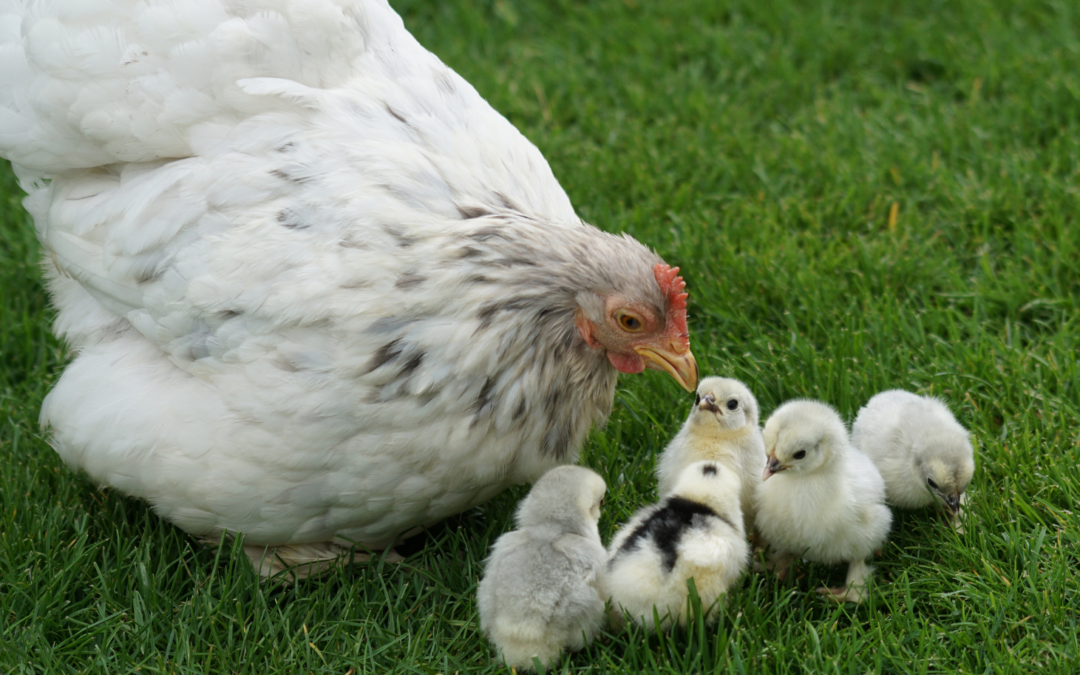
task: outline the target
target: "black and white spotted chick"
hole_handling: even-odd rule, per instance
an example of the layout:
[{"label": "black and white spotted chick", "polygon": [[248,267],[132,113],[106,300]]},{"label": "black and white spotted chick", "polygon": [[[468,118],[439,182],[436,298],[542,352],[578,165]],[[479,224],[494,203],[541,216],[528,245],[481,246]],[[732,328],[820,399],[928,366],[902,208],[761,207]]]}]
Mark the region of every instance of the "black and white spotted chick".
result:
[{"label": "black and white spotted chick", "polygon": [[601,505],[606,486],[602,478],[591,470],[576,466],[562,466],[550,470],[539,479],[519,506],[516,516],[517,529],[503,535],[496,541],[478,589],[478,602],[481,626],[507,665],[522,670],[534,668],[534,657],[546,668],[557,663],[564,649],[576,650],[585,647],[603,626],[605,615],[604,572],[606,555],[597,527]]},{"label": "black and white spotted chick", "polygon": [[692,578],[707,619],[714,619],[720,598],[739,578],[747,566],[749,551],[740,506],[740,480],[737,474],[717,461],[700,461],[688,465],[681,473],[671,494],[658,503],[639,510],[614,538],[608,550],[607,586],[617,618],[625,614],[649,630],[686,624],[689,593],[688,580]]}]

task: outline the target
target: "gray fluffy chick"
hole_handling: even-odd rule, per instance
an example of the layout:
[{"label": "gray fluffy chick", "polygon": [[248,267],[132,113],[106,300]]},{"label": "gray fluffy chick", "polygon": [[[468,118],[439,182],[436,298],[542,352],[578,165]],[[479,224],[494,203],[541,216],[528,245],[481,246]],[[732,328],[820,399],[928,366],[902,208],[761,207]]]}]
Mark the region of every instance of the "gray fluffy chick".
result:
[{"label": "gray fluffy chick", "polygon": [[716,460],[740,477],[740,499],[745,531],[749,533],[753,531],[754,494],[766,464],[766,454],[759,422],[759,409],[756,399],[746,385],[734,378],[710,377],[701,381],[698,387],[694,406],[680,431],[664,450],[657,467],[659,497],[667,497],[673,490],[683,468],[695,461]]},{"label": "gray fluffy chick", "polygon": [[591,470],[576,466],[561,466],[544,473],[521,503],[516,514],[517,529],[501,536],[494,545],[477,592],[481,626],[507,665],[520,669],[532,669],[534,656],[545,668],[557,663],[563,649],[582,649],[603,626],[605,615],[603,578],[606,554],[597,527],[602,499],[607,487],[603,479]]},{"label": "gray fluffy chick", "polygon": [[959,528],[961,509],[966,491],[974,472],[974,455],[968,432],[959,424],[943,402],[931,397],[924,397],[902,390],[889,390],[875,395],[859,412],[852,430],[852,442],[861,451],[873,460],[885,480],[887,502],[902,508],[921,508],[939,501],[947,507],[954,527]]}]

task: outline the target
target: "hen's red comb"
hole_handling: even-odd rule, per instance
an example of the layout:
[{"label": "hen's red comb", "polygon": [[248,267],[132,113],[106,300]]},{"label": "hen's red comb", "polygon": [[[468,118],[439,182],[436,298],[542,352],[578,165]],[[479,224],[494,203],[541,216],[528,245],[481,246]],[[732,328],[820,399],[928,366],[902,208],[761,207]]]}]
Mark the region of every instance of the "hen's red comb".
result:
[{"label": "hen's red comb", "polygon": [[663,294],[667,297],[669,304],[669,312],[685,311],[688,293],[684,292],[685,282],[678,274],[679,267],[672,268],[663,263],[659,263],[654,266],[654,275]]}]

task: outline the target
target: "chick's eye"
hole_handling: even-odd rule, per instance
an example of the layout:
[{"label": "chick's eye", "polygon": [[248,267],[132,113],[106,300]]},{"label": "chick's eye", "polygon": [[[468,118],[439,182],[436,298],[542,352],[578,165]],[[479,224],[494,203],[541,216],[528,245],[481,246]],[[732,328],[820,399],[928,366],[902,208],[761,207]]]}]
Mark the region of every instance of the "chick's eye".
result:
[{"label": "chick's eye", "polygon": [[632,314],[624,312],[620,312],[615,316],[621,328],[629,332],[637,332],[643,329],[643,324],[640,318]]},{"label": "chick's eye", "polygon": [[700,394],[696,394],[695,397],[695,405],[699,405],[701,400],[701,398]]},{"label": "chick's eye", "polygon": [[806,453],[806,451],[804,450],[800,450],[793,454],[793,458],[796,460],[800,460],[805,457]]},{"label": "chick's eye", "polygon": [[932,478],[927,478],[927,483],[930,488],[937,489],[938,486]]},{"label": "chick's eye", "polygon": [[733,411],[737,409],[739,405],[737,399],[732,399],[727,402],[726,406],[729,410]]}]

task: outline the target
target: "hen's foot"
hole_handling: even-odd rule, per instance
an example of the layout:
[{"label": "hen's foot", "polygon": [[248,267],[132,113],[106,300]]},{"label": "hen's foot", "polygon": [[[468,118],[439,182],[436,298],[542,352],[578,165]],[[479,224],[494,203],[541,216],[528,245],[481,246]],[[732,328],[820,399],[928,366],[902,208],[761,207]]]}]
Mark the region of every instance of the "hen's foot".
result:
[{"label": "hen's foot", "polygon": [[244,551],[262,579],[278,579],[290,581],[318,576],[339,565],[354,563],[364,563],[381,556],[384,561],[390,563],[398,563],[405,559],[395,550],[389,549],[384,552],[363,552],[331,542],[322,542],[313,544],[300,544],[284,545],[273,547],[245,544]]}]

